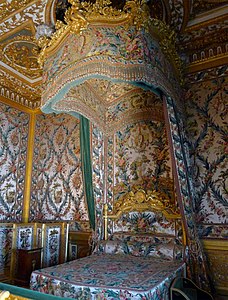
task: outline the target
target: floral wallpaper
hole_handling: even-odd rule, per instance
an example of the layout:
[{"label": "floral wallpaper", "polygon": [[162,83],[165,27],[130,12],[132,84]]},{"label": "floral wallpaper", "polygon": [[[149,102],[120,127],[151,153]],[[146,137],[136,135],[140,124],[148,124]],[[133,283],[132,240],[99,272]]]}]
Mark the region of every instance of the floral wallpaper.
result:
[{"label": "floral wallpaper", "polygon": [[[124,99],[117,97],[116,101],[110,101],[112,104],[107,111],[108,122],[107,122],[109,129],[105,132],[93,123],[92,128],[92,149],[94,192],[96,205],[96,221],[97,219],[96,239],[103,238],[103,223],[101,217],[103,214],[103,204],[107,202],[109,210],[111,213],[114,201],[131,190],[142,188],[146,190],[160,190],[168,194],[171,201],[175,202],[175,196],[171,163],[171,158],[168,143],[162,101],[158,95],[138,88],[132,91],[129,86],[124,88],[128,91]],[[129,228],[144,227],[149,227],[153,222],[153,228],[158,227],[159,232],[174,233],[173,222],[166,223],[162,218],[156,220],[148,214],[135,214],[137,215],[125,216],[114,225],[110,218],[108,221],[108,232],[110,235],[114,231],[129,230]],[[113,96],[118,94],[119,90],[117,89]]]},{"label": "floral wallpaper", "polygon": [[188,79],[191,85],[186,94],[187,129],[188,137],[188,145],[190,150],[191,168],[192,175],[196,191],[195,202],[195,208],[201,236],[222,237],[228,236],[228,229],[225,223],[228,215],[228,192],[227,188],[228,180],[228,173],[227,169],[228,163],[228,138],[228,116],[227,93],[228,80],[226,74],[228,66],[209,70],[194,75],[195,83],[191,82],[192,76]]},{"label": "floral wallpaper", "polygon": [[171,162],[167,138],[164,121],[142,121],[136,123],[128,124],[127,126],[116,132],[114,140],[114,183],[115,189],[114,187],[115,198],[117,199],[122,193],[130,188],[138,186],[147,190],[150,189],[161,189],[165,192],[169,192],[166,183],[168,181],[172,181],[171,168]]},{"label": "floral wallpaper", "polygon": [[26,162],[27,148],[29,124],[29,114],[21,111],[1,102],[0,105],[0,166],[1,170],[0,177],[0,221],[5,221],[20,222],[22,218],[23,195],[24,191],[24,186]]},{"label": "floral wallpaper", "polygon": [[[113,202],[117,200],[128,191],[140,188],[147,190],[159,190],[164,192],[170,196],[171,201],[175,201],[174,196],[173,183],[171,165],[171,161],[166,131],[164,120],[157,121],[147,120],[134,122],[129,120],[128,124],[119,129],[111,136],[107,140],[107,179],[108,190],[106,196],[106,200],[111,210]],[[147,231],[149,226],[158,232],[164,232],[174,234],[174,226],[173,222],[166,222],[161,216],[155,217],[149,213],[148,213],[123,215],[112,227],[111,220],[109,223],[109,234],[113,231]],[[124,125],[127,114],[122,121]]]},{"label": "floral wallpaper", "polygon": [[32,185],[30,209],[30,220],[73,220],[77,221],[84,220],[88,220],[87,212],[84,200],[83,183],[81,167],[80,154],[79,125],[79,120],[69,115],[54,115],[56,114],[45,115],[41,114],[36,116],[36,122],[34,146],[33,166],[32,177]]}]

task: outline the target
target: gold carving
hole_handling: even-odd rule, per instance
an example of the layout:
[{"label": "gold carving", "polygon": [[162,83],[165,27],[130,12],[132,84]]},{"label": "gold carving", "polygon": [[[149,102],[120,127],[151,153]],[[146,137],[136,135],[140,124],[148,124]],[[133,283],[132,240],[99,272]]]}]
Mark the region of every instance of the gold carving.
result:
[{"label": "gold carving", "polygon": [[30,3],[32,1],[30,0],[13,0],[10,2],[5,1],[1,4],[1,8],[0,19],[2,20],[9,16],[10,14],[14,12],[20,7],[20,8],[24,7]]},{"label": "gold carving", "polygon": [[81,10],[80,9],[80,1],[78,0],[74,1],[72,0],[68,1],[72,4],[71,8],[67,10],[65,17],[65,20],[68,25],[70,25],[70,32],[78,34],[81,34],[82,31],[86,29],[87,29],[89,23],[88,22],[83,15]]},{"label": "gold carving", "polygon": [[29,298],[23,297],[16,295],[10,294],[10,292],[8,291],[0,291],[0,300],[28,300],[32,298]]},{"label": "gold carving", "polygon": [[221,17],[211,19],[199,24],[197,24],[187,28],[181,37],[180,41],[178,46],[181,53],[185,53],[186,60],[187,64],[187,72],[193,72],[203,70],[221,65],[225,65],[227,60],[227,33],[226,24],[224,16],[219,16]]},{"label": "gold carving", "polygon": [[177,71],[177,74],[179,77],[182,85],[183,81],[183,64],[178,54],[177,53],[175,46],[176,42],[176,33],[172,30],[165,24],[161,21],[157,19],[152,19],[152,24],[151,24],[153,29],[159,37],[159,44],[164,54],[165,54],[169,61],[173,63],[173,65]]},{"label": "gold carving", "polygon": [[[0,36],[12,35],[12,32],[18,32],[18,28],[23,27],[25,27],[25,24],[31,23],[34,27],[34,24],[38,24],[42,22],[44,16],[43,15],[44,9],[45,11],[45,6],[46,2],[44,1],[37,0],[29,1],[29,3],[24,6],[22,5],[21,7],[21,1],[17,1],[13,0],[12,2],[14,6],[14,10],[8,12],[3,21],[1,18],[0,29]],[[7,5],[11,6],[10,5],[10,4],[6,1]],[[20,3],[17,6],[16,3]],[[5,11],[2,9],[1,7],[1,11]]]},{"label": "gold carving", "polygon": [[38,55],[39,50],[35,38],[28,36],[18,36],[1,44],[0,49],[0,57],[2,61],[27,77],[32,79],[41,77],[41,70],[37,61]]},{"label": "gold carving", "polygon": [[[108,210],[108,206],[106,203],[104,206],[104,222],[105,240],[108,236],[107,225],[108,227],[108,219],[119,219],[124,213],[135,212],[144,212],[149,211],[158,213],[162,213],[166,219],[171,220],[181,220],[181,216],[178,210],[176,204],[172,203],[166,194],[155,190],[151,191],[147,191],[147,192],[142,189],[137,189],[139,190],[129,192],[123,196],[118,200],[114,203],[113,211],[109,215]],[[183,242],[185,246],[186,240],[186,236],[184,228],[182,223],[183,233]]]},{"label": "gold carving", "polygon": [[125,195],[115,202],[113,209],[113,214],[118,217],[122,214],[126,212],[135,211],[140,212],[151,211],[160,212],[164,214],[167,219],[180,219],[180,215],[175,205],[171,203],[170,199],[168,198],[166,194],[154,190],[145,192],[144,190],[140,189],[135,191],[136,192],[131,191]]},{"label": "gold carving", "polygon": [[41,67],[48,56],[48,52],[51,51],[60,44],[67,34],[74,33],[79,35],[87,29],[90,24],[105,24],[120,25],[124,26],[127,31],[130,26],[135,26],[138,31],[143,27],[146,30],[155,33],[162,49],[177,70],[178,77],[182,72],[182,66],[181,61],[175,49],[175,41],[176,37],[174,32],[160,20],[150,18],[149,9],[145,0],[128,0],[124,6],[123,10],[119,10],[111,6],[111,0],[98,0],[94,3],[76,0],[70,0],[71,6],[67,11],[65,15],[65,20],[66,24],[60,21],[57,21],[56,26],[56,30],[51,37],[40,37],[39,42],[39,46],[42,48],[39,57],[39,62]]}]

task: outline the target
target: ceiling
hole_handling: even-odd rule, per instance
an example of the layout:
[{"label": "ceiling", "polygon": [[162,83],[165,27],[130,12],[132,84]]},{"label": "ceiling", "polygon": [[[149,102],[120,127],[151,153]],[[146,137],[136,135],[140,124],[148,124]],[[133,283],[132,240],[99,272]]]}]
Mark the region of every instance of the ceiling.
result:
[{"label": "ceiling", "polygon": [[[35,37],[36,31],[36,27],[41,24],[45,24],[54,25],[57,19],[63,18],[64,12],[69,5],[67,0],[0,0],[0,90],[3,97],[7,98],[33,109],[40,106],[40,99],[42,87],[41,82],[42,71],[37,62],[39,50]],[[217,66],[228,62],[227,56],[228,48],[227,44],[228,1],[222,0],[150,0],[149,4],[152,17],[161,19],[168,24],[176,31],[177,37],[177,48],[180,55],[184,62],[188,72],[198,71],[204,68]],[[120,7],[123,5],[123,0],[114,0],[113,5]]]}]

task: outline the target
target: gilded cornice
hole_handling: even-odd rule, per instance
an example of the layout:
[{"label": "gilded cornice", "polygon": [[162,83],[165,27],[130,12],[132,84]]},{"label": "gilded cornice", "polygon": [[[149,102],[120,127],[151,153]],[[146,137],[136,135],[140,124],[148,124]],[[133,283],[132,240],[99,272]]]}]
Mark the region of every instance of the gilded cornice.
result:
[{"label": "gilded cornice", "polygon": [[222,65],[227,63],[227,43],[228,37],[227,24],[228,26],[227,17],[224,21],[224,16],[219,18],[219,20],[215,19],[203,23],[200,28],[196,25],[190,28],[186,28],[185,32],[179,36],[178,49],[179,47],[179,53],[182,53],[186,64],[187,65],[186,70],[188,72],[194,72]]},{"label": "gilded cornice", "polygon": [[221,30],[226,31],[228,24],[227,18],[228,14],[215,19],[206,21],[200,25],[196,25],[189,27],[186,28],[183,34],[179,35],[178,38],[180,44],[184,44],[194,39],[201,39],[205,38],[205,34],[207,36],[213,34],[213,33]]},{"label": "gilded cornice", "polygon": [[205,249],[210,250],[217,250],[228,251],[228,241],[225,239],[203,239],[203,245]]},{"label": "gilded cornice", "polygon": [[32,87],[14,76],[14,74],[11,74],[3,69],[0,69],[0,85],[1,95],[8,99],[12,100],[27,107],[32,108],[36,108],[40,106],[41,98],[41,86]]},{"label": "gilded cornice", "polygon": [[[3,93],[0,96],[0,102],[1,102],[12,107],[16,109],[24,112],[30,114],[40,114],[42,113],[40,109],[41,108],[30,108],[21,103],[17,102],[13,99],[6,98]],[[1,91],[2,93],[2,90]]]},{"label": "gilded cornice", "polygon": [[188,73],[193,73],[209,69],[221,66],[226,65],[228,64],[228,54],[222,54],[215,56],[206,58],[189,64],[186,69],[185,71]]},{"label": "gilded cornice", "polygon": [[36,31],[35,27],[36,23],[43,21],[45,1],[36,0],[30,1],[25,0],[18,2],[17,0],[13,0],[6,6],[5,1],[2,5],[2,15],[3,19],[0,22],[0,81],[1,93],[5,98],[10,99],[29,108],[35,108],[40,106],[41,88],[41,70],[37,62],[38,49],[37,42],[34,36]]},{"label": "gilded cornice", "polygon": [[197,34],[197,31],[201,31],[203,28],[207,28],[208,26],[208,30],[210,30],[209,28],[212,24],[212,28],[211,29],[218,27],[218,26],[223,27],[227,27],[227,21],[228,15],[227,13],[213,18],[208,18],[207,20],[197,23],[189,25],[185,28],[186,37],[189,33],[189,35],[193,34]]}]

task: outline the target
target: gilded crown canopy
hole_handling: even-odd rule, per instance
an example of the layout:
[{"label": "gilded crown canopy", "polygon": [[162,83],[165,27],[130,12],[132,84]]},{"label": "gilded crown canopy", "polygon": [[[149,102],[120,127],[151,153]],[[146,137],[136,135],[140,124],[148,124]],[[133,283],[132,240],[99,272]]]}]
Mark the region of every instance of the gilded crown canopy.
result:
[{"label": "gilded crown canopy", "polygon": [[60,112],[79,113],[90,119],[96,120],[103,129],[107,124],[107,112],[109,105],[106,100],[102,101],[91,86],[91,79],[112,81],[117,85],[132,85],[159,95],[161,91],[176,98],[178,94],[180,74],[180,61],[176,53],[174,44],[175,37],[173,32],[161,21],[150,17],[149,10],[145,0],[128,0],[122,10],[112,7],[110,0],[98,0],[94,3],[76,0],[70,0],[71,6],[65,13],[65,22],[57,21],[55,33],[40,36],[39,43],[41,50],[39,61],[43,66],[43,83],[42,110],[47,113],[52,112]]}]

